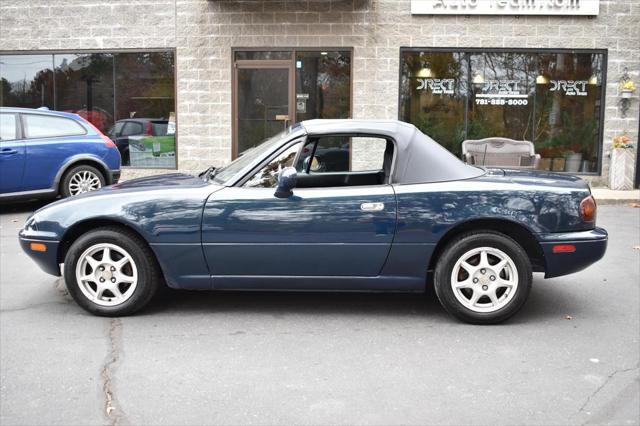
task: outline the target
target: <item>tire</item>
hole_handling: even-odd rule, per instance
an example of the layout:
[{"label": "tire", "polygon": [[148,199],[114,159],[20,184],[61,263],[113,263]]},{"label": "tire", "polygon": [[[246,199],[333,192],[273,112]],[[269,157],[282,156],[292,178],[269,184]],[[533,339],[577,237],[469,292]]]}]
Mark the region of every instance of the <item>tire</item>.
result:
[{"label": "tire", "polygon": [[98,189],[105,186],[106,180],[104,174],[93,166],[81,164],[83,165],[73,166],[67,171],[65,173],[61,182],[60,193],[64,198]]},{"label": "tire", "polygon": [[[75,301],[85,310],[95,315],[112,317],[129,315],[143,308],[152,298],[163,281],[159,266],[152,252],[145,242],[137,234],[119,227],[106,227],[93,230],[83,235],[73,243],[66,255],[64,266],[64,276],[67,289]],[[109,252],[107,260],[104,256],[107,247]]]},{"label": "tire", "polygon": [[509,237],[498,232],[485,231],[469,233],[459,236],[447,245],[437,263],[434,276],[436,295],[446,311],[460,320],[474,324],[494,324],[502,322],[516,314],[524,304],[530,292],[532,281],[532,268],[527,254],[519,244]]}]

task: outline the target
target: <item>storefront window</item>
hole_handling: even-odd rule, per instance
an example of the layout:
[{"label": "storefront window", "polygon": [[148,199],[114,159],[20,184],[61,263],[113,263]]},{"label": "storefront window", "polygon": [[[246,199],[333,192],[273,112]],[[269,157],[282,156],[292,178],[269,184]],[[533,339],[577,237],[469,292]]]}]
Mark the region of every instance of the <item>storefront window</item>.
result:
[{"label": "storefront window", "polygon": [[535,60],[530,54],[512,53],[475,53],[469,55],[471,80],[470,85],[471,89],[466,139],[479,139],[496,136],[519,140],[532,140],[532,126],[535,85]]},{"label": "storefront window", "polygon": [[176,168],[176,145],[174,59],[174,52],[142,52],[140,53],[116,53],[115,58],[115,110],[116,122],[125,124],[118,133],[118,128],[114,128],[111,135],[121,149],[123,164],[135,167]]},{"label": "storefront window", "polygon": [[538,55],[539,61],[540,76],[536,85],[535,138],[535,145],[542,158],[541,162],[544,169],[563,170],[574,172],[592,172],[598,169],[600,133],[602,123],[600,119],[603,106],[603,55],[592,53],[550,53]]},{"label": "storefront window", "polygon": [[0,105],[18,107],[38,107],[45,106],[53,109],[53,56],[49,55],[0,55]]},{"label": "storefront window", "polygon": [[350,111],[350,82],[351,62],[350,52],[333,51],[329,52],[319,51],[297,51],[296,56],[296,121],[301,121],[314,118],[348,118]]},{"label": "storefront window", "polygon": [[407,52],[403,54],[401,82],[401,120],[412,123],[422,131],[456,154],[460,153],[460,141],[465,137],[465,104],[467,97],[468,85],[466,77],[468,70],[468,60],[465,54],[453,52],[439,53],[430,53],[422,52],[415,54]]},{"label": "storefront window", "polygon": [[115,141],[121,154],[123,166],[159,168],[176,168],[175,77],[174,53],[170,51],[113,53],[109,52],[0,55],[0,106],[36,108],[44,106],[52,109],[76,113],[86,119]]},{"label": "storefront window", "polygon": [[[401,49],[400,118],[415,125],[458,156],[462,156],[462,141],[489,138],[506,138],[528,142],[540,159],[522,162],[518,166],[575,173],[596,173],[600,166],[604,65],[606,52],[554,52],[457,50],[453,51],[432,51],[417,49]],[[500,149],[500,142],[494,140],[496,149],[489,150],[487,164],[500,165],[500,156],[509,157],[504,153],[491,153]],[[504,166],[514,166],[511,161]]]},{"label": "storefront window", "polygon": [[55,109],[63,111],[76,113],[90,122],[105,134],[114,125],[113,105],[114,99],[113,71],[114,67],[113,54],[95,53],[88,54],[54,54],[56,94]]}]

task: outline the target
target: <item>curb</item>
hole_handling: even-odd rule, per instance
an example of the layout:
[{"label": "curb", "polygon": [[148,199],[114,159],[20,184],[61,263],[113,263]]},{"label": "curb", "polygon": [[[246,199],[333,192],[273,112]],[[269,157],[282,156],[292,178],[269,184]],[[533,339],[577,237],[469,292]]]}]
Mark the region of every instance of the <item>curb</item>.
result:
[{"label": "curb", "polygon": [[603,199],[596,198],[594,197],[598,206],[607,205],[617,205],[615,206],[628,205],[634,203],[639,203],[640,201],[639,200],[634,198],[628,199],[609,199],[605,198]]}]

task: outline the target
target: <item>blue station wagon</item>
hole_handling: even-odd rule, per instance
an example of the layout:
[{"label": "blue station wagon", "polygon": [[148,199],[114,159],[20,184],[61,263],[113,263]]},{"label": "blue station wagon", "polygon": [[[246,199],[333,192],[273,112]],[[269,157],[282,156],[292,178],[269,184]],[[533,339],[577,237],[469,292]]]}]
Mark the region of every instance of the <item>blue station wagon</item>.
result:
[{"label": "blue station wagon", "polygon": [[114,143],[91,124],[76,114],[42,109],[10,108],[2,107],[0,111],[0,200],[39,198],[52,198],[58,195],[65,197],[89,191],[95,190],[118,181],[120,174],[120,155]]},{"label": "blue station wagon", "polygon": [[159,286],[204,290],[270,290],[421,292],[432,285],[445,310],[466,322],[487,324],[507,320],[523,306],[532,285],[532,272],[541,272],[548,278],[578,272],[603,257],[607,244],[607,232],[596,226],[596,205],[587,183],[574,176],[518,170],[488,169],[465,164],[412,125],[396,121],[314,120],[303,122],[253,148],[222,169],[212,167],[197,176],[174,174],[136,179],[53,203],[32,215],[20,232],[21,246],[45,272],[60,276],[62,263],[68,291],[85,310],[98,315],[115,316],[130,314],[145,306]]}]

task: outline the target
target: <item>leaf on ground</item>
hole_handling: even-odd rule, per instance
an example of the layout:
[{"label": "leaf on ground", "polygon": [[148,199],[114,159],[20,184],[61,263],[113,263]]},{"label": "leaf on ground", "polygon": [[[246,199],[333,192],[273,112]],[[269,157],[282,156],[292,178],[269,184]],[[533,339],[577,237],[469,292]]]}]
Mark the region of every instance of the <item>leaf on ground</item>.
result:
[{"label": "leaf on ground", "polygon": [[573,318],[572,316],[567,314],[567,315],[564,316],[564,319],[567,320],[572,320]]}]

